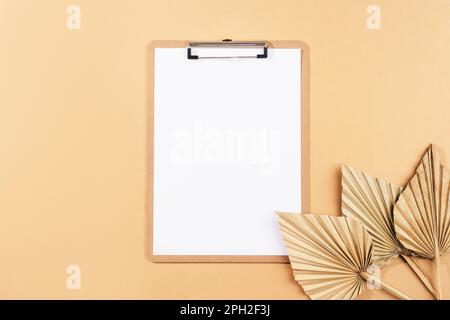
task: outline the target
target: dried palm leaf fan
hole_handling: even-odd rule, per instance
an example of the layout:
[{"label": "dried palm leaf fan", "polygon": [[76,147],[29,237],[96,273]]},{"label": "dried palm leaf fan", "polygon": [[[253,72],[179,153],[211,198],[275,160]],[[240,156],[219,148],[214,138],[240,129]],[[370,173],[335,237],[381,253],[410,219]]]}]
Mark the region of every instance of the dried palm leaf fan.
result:
[{"label": "dried palm leaf fan", "polygon": [[393,210],[396,201],[401,192],[402,188],[394,185],[382,179],[376,178],[354,168],[347,166],[342,166],[342,212],[344,216],[351,217],[361,222],[368,231],[372,238],[374,243],[374,263],[380,267],[384,266],[394,259],[399,256],[403,258],[420,279],[429,291],[437,298],[436,290],[432,286],[431,282],[411,256],[411,252],[404,247],[397,238],[394,225]]},{"label": "dried palm leaf fan", "polygon": [[386,285],[371,275],[368,271],[373,262],[373,247],[372,240],[362,224],[353,219],[345,217],[337,217],[306,214],[279,213],[279,223],[296,281],[302,286],[306,294],[312,299],[354,299],[364,291],[366,281],[371,281],[390,293],[402,299],[412,299],[395,289]]},{"label": "dried palm leaf fan", "polygon": [[440,257],[448,252],[450,247],[450,227],[449,196],[450,180],[449,171],[444,165],[443,154],[436,146],[432,145],[428,149],[421,161],[414,176],[400,195],[394,207],[394,220],[397,237],[404,246],[404,247],[422,257],[434,260],[436,276],[436,281],[435,285],[438,297],[442,299],[442,292],[440,280]]}]

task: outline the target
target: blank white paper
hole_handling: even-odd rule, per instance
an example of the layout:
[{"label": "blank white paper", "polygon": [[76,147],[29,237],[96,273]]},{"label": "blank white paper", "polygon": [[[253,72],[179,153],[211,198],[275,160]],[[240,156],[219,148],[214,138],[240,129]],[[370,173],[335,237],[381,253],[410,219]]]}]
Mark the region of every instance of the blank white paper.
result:
[{"label": "blank white paper", "polygon": [[185,48],[156,48],[155,53],[154,114],[154,196],[153,219],[153,255],[286,255],[277,223],[276,211],[301,212],[301,49],[269,49],[269,59],[223,59],[187,60]]}]

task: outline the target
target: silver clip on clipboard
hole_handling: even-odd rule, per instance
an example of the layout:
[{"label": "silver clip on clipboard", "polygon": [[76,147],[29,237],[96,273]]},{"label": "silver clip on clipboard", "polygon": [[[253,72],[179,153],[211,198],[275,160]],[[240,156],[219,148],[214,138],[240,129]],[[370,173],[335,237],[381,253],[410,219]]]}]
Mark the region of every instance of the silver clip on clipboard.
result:
[{"label": "silver clip on clipboard", "polygon": [[[263,41],[233,41],[229,39],[226,39],[221,42],[189,42],[187,49],[187,58],[191,60],[208,59],[220,59],[243,58],[249,58],[264,59],[268,57],[268,49],[267,42]],[[261,53],[254,55],[246,55],[212,56],[201,56],[197,54],[193,54],[193,50],[199,48],[222,48],[245,49],[261,49]]]}]

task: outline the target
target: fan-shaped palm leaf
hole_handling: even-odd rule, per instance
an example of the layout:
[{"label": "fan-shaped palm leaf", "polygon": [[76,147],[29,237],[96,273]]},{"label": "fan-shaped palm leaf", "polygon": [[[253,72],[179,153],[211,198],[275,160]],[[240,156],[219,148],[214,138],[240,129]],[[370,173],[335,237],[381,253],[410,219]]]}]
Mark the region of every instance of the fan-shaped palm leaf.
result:
[{"label": "fan-shaped palm leaf", "polygon": [[450,224],[449,199],[450,178],[449,171],[444,165],[443,158],[443,154],[439,148],[433,145],[428,148],[428,149],[421,161],[414,176],[400,195],[394,207],[394,219],[397,236],[401,243],[408,249],[420,256],[434,260],[436,269],[436,288],[439,297],[442,297],[440,279],[440,256],[445,254],[449,251],[450,245]]},{"label": "fan-shaped palm leaf", "polygon": [[431,283],[422,270],[410,255],[412,253],[405,249],[396,236],[393,216],[393,208],[403,188],[394,185],[382,179],[376,178],[354,168],[347,166],[342,166],[342,212],[344,216],[351,217],[361,222],[370,234],[374,242],[374,258],[375,264],[382,267],[400,255],[408,264],[431,293],[436,297],[436,293]]},{"label": "fan-shaped palm leaf", "polygon": [[301,285],[308,296],[314,299],[353,299],[363,292],[365,287],[365,280],[377,281],[383,289],[403,299],[411,299],[397,290],[384,284],[380,280],[372,278],[367,270],[373,264],[373,247],[372,240],[362,224],[351,218],[324,216],[308,214],[299,214],[279,213],[279,223],[296,281]]}]

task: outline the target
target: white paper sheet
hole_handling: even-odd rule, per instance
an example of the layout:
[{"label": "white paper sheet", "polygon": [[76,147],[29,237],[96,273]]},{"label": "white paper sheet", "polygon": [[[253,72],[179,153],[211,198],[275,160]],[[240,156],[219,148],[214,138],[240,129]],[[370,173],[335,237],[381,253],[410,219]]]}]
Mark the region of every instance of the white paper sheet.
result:
[{"label": "white paper sheet", "polygon": [[154,153],[153,254],[159,255],[286,255],[278,228],[275,212],[279,210],[299,212],[301,207],[301,112],[300,108],[301,94],[301,49],[269,49],[269,59],[230,59],[188,60],[184,48],[156,48],[155,52]]}]

